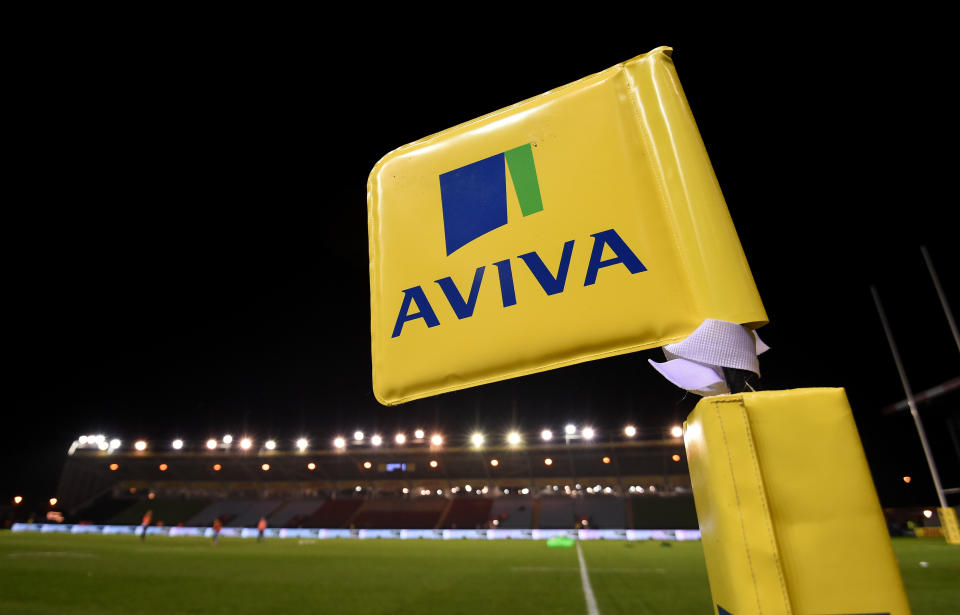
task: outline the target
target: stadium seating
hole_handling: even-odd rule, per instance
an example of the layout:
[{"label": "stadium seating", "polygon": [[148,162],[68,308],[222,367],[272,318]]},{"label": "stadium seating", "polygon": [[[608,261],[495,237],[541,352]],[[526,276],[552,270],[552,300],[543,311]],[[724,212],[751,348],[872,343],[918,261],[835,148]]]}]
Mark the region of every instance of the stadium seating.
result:
[{"label": "stadium seating", "polygon": [[261,517],[265,517],[281,506],[283,502],[279,500],[264,500],[262,501],[249,502],[249,506],[232,518],[227,525],[231,527],[255,527],[259,521]]},{"label": "stadium seating", "polygon": [[301,522],[297,527],[312,528],[337,528],[345,526],[354,514],[365,501],[361,499],[344,498],[326,500],[320,508]]},{"label": "stadium seating", "polygon": [[167,526],[182,524],[191,525],[190,520],[197,512],[207,506],[209,502],[205,500],[185,500],[181,499],[171,500],[158,498],[153,500],[139,500],[121,512],[108,519],[106,523],[121,525],[139,525],[147,509],[152,511],[152,520],[153,524],[162,523]]},{"label": "stadium seating", "polygon": [[533,498],[520,496],[503,496],[494,499],[490,514],[490,522],[498,521],[497,527],[512,529],[527,529],[532,528],[533,518]]},{"label": "stadium seating", "polygon": [[323,500],[292,500],[287,502],[282,506],[274,511],[268,518],[268,522],[271,527],[297,527],[298,523],[308,517],[319,509],[323,505]]},{"label": "stadium seating", "polygon": [[545,529],[569,529],[573,528],[575,523],[573,507],[574,505],[574,499],[566,496],[550,496],[540,498],[539,527]]},{"label": "stadium seating", "polygon": [[227,524],[232,519],[236,517],[252,505],[255,502],[247,501],[223,500],[215,502],[204,508],[191,517],[186,524],[192,526],[207,526],[211,524],[215,518],[219,518]]},{"label": "stadium seating", "polygon": [[451,529],[469,529],[486,528],[489,524],[493,500],[489,498],[470,497],[472,498],[458,498],[454,500],[441,527]]},{"label": "stadium seating", "polygon": [[352,525],[358,528],[433,529],[440,520],[441,515],[448,502],[446,499],[438,497],[422,497],[414,499],[398,499],[390,498],[366,500],[352,520]]},{"label": "stadium seating", "polygon": [[588,527],[595,529],[626,529],[626,501],[622,498],[611,496],[597,495],[574,499],[573,512],[576,521],[584,519],[589,520]]}]

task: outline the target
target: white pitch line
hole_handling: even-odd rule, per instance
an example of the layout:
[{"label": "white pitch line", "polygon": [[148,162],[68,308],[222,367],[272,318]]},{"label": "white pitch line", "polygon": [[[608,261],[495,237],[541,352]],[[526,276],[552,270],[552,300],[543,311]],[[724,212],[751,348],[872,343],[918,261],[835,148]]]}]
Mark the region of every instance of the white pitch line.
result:
[{"label": "white pitch line", "polygon": [[600,615],[597,604],[589,578],[586,564],[579,541],[576,541],[576,549],[578,557],[583,591],[586,603],[588,615]]}]

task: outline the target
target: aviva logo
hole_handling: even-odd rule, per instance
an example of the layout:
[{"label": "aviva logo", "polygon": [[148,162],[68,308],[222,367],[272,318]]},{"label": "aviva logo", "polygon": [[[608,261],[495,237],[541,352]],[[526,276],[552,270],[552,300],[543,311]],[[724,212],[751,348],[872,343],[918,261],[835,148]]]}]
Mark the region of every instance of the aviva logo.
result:
[{"label": "aviva logo", "polygon": [[506,170],[508,168],[523,217],[542,211],[543,207],[531,145],[526,144],[439,175],[447,256],[463,246],[495,229],[508,224]]}]

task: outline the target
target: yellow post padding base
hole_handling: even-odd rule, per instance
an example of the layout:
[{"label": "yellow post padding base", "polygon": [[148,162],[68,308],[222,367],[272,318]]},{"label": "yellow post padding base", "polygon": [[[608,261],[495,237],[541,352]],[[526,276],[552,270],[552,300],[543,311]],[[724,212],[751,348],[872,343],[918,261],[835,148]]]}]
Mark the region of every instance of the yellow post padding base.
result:
[{"label": "yellow post padding base", "polygon": [[958,527],[958,522],[956,512],[953,508],[938,508],[938,514],[940,521],[942,531],[947,543],[953,545],[960,545],[960,527]]},{"label": "yellow post padding base", "polygon": [[909,607],[887,529],[844,389],[816,388],[707,397],[701,400],[686,420],[685,443],[715,612],[729,615],[910,614]]}]

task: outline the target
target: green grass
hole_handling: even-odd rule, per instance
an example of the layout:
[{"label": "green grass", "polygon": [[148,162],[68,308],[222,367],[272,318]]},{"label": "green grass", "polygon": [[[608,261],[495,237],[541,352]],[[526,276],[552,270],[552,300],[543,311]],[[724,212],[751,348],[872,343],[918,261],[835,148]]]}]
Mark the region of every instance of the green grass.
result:
[{"label": "green grass", "polygon": [[[519,613],[582,614],[586,612],[575,549],[547,549],[543,542],[525,541],[273,540],[260,544],[252,540],[223,538],[216,548],[206,539],[150,537],[144,544],[132,536],[44,535],[1,532],[0,537],[0,614],[66,614],[245,613],[286,613],[443,614]],[[704,561],[700,543],[616,542],[581,542],[601,615],[712,613]],[[960,551],[935,540],[894,540],[915,615],[945,615],[960,610]]]}]

